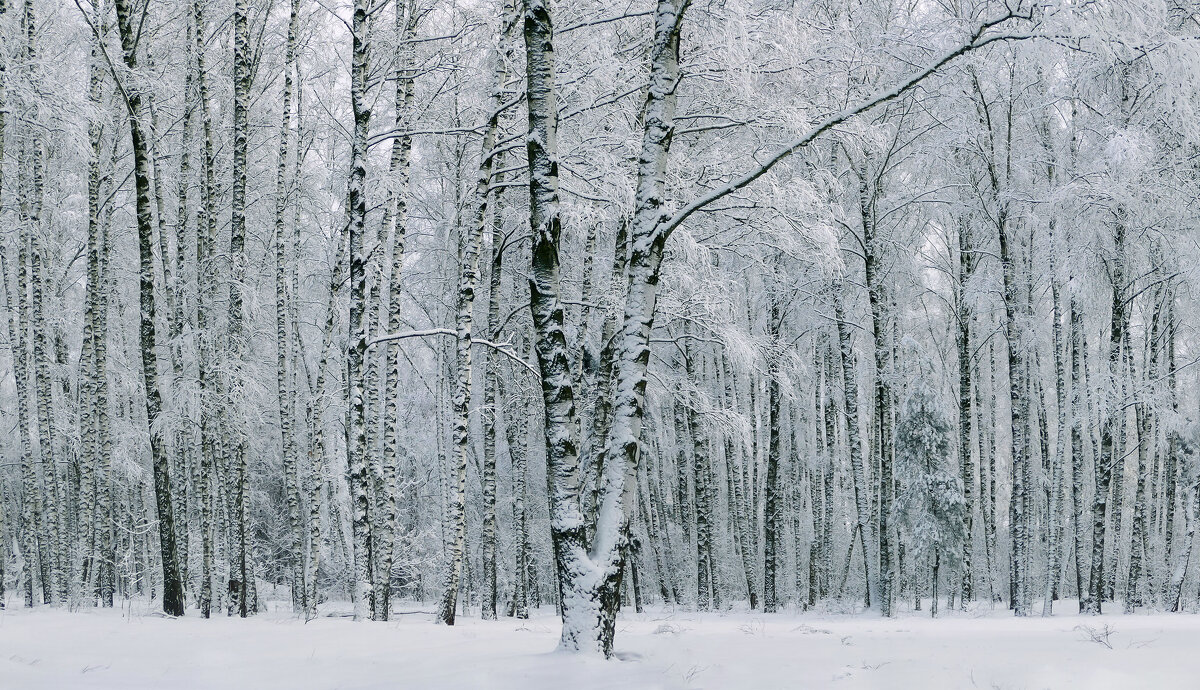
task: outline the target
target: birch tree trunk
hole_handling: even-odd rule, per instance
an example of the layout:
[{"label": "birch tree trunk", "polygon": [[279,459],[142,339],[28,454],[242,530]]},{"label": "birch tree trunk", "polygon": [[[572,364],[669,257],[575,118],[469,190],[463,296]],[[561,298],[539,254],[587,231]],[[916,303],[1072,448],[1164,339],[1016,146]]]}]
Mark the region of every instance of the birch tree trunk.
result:
[{"label": "birch tree trunk", "polygon": [[529,619],[529,593],[530,565],[526,501],[527,467],[527,437],[525,396],[514,389],[505,391],[506,385],[500,383],[500,395],[504,398],[506,411],[505,430],[513,480],[513,512],[515,555],[513,606],[513,616],[519,619]]},{"label": "birch tree trunk", "polygon": [[1061,568],[1062,547],[1060,540],[1066,454],[1067,419],[1066,380],[1062,326],[1061,285],[1056,273],[1057,247],[1054,236],[1054,220],[1051,224],[1051,269],[1052,328],[1054,353],[1055,395],[1057,416],[1056,443],[1051,470],[1047,557],[1047,582],[1044,594],[1042,616],[1051,616]]},{"label": "birch tree trunk", "polygon": [[[650,56],[650,82],[642,115],[643,137],[638,167],[634,212],[630,235],[629,277],[622,325],[617,335],[619,347],[614,363],[614,409],[601,476],[596,529],[590,552],[597,571],[588,598],[595,602],[598,626],[590,630],[599,637],[588,643],[606,656],[611,656],[619,591],[628,540],[629,509],[635,495],[635,481],[644,410],[646,375],[650,352],[649,339],[652,328],[663,249],[670,232],[661,226],[665,201],[665,170],[673,133],[676,86],[679,80],[678,46],[686,0],[659,0],[655,14],[655,27]],[[570,627],[583,622],[582,617],[568,619],[564,613],[564,641]],[[576,627],[577,639],[583,640],[583,631]]]},{"label": "birch tree trunk", "polygon": [[288,331],[288,302],[299,299],[297,294],[288,295],[289,258],[285,238],[285,216],[290,195],[286,177],[291,131],[291,111],[293,92],[293,74],[296,57],[296,37],[299,22],[300,0],[291,0],[285,52],[282,116],[275,185],[275,209],[274,228],[275,254],[276,378],[284,481],[291,539],[291,582],[293,609],[298,613],[307,609],[303,546],[304,532],[301,522],[301,481],[297,448],[294,438],[294,391],[289,370],[289,357],[291,342]]},{"label": "birch tree trunk", "polygon": [[[229,297],[229,356],[233,364],[232,371],[237,378],[227,385],[231,403],[241,398],[245,374],[244,367],[246,341],[242,292],[247,262],[245,247],[247,160],[249,129],[248,117],[251,82],[249,8],[247,0],[235,0],[233,16],[233,114],[232,197]],[[253,569],[249,561],[248,544],[249,536],[248,515],[248,463],[249,441],[241,421],[228,416],[233,434],[233,484],[232,488],[235,547],[233,557],[237,583],[235,604],[240,617],[247,617],[251,611]]]},{"label": "birch tree trunk", "polygon": [[524,13],[524,30],[527,58],[528,163],[529,167],[530,223],[532,233],[530,299],[535,332],[535,349],[541,374],[551,534],[559,588],[563,626],[559,647],[575,651],[589,650],[606,656],[611,653],[611,640],[605,648],[604,625],[596,589],[601,576],[588,553],[579,498],[579,465],[573,384],[564,329],[564,312],[560,294],[559,247],[561,232],[558,198],[557,103],[555,91],[553,28],[550,4],[544,0],[527,0]]},{"label": "birch tree trunk", "polygon": [[[146,397],[147,431],[150,440],[163,575],[163,611],[169,615],[182,616],[184,612],[184,601],[178,566],[171,490],[170,463],[163,441],[155,432],[162,406],[158,383],[152,238],[154,229],[150,202],[150,173],[147,142],[140,121],[141,102],[139,93],[135,90],[124,92],[134,156],[134,174],[136,194],[136,211],[140,260],[140,292],[141,320],[140,337],[143,377]],[[138,69],[135,20],[128,0],[115,0],[117,19],[125,65],[130,72],[136,73]]]},{"label": "birch tree trunk", "polygon": [[[764,528],[763,613],[775,613],[778,608],[778,597],[776,577],[779,556],[776,551],[782,538],[780,521],[783,517],[779,484],[779,466],[781,459],[781,394],[779,384],[779,374],[778,353],[772,353],[768,383],[768,397],[769,437],[766,471]],[[769,318],[769,331],[773,349],[778,347],[782,317],[777,295],[772,295]]]},{"label": "birch tree trunk", "polygon": [[[6,122],[8,81],[7,65],[8,55],[0,55],[0,196],[2,196],[4,184],[3,162],[4,158],[4,140]],[[9,315],[5,320],[5,326],[8,332],[9,346],[14,363],[14,374],[17,355],[13,339],[15,329],[12,324],[13,302],[9,299],[8,274],[3,257],[7,247],[0,249],[0,289],[5,297],[5,305]],[[17,540],[21,545],[26,565],[23,570],[26,594],[26,608],[32,607],[32,579],[29,575],[30,571],[28,564],[31,559],[31,552],[25,551],[28,526],[21,528],[17,535]],[[5,553],[8,547],[0,547],[0,610],[4,609],[5,593],[4,581],[6,576],[4,571]],[[8,8],[6,3],[0,7],[0,22],[4,18]],[[3,509],[0,506],[0,532],[4,522]],[[28,500],[21,501],[23,514]],[[24,433],[20,423],[18,422],[18,434]],[[4,496],[0,492],[0,503]]]},{"label": "birch tree trunk", "polygon": [[351,24],[352,50],[350,93],[354,120],[348,186],[348,227],[350,266],[350,328],[347,358],[348,412],[348,480],[352,510],[354,600],[354,620],[362,620],[367,617],[373,596],[370,505],[368,488],[366,421],[364,397],[364,361],[367,349],[366,314],[366,267],[367,257],[364,239],[367,209],[365,184],[366,172],[366,149],[371,111],[367,96],[369,65],[369,0],[355,0]]},{"label": "birch tree trunk", "polygon": [[[24,558],[23,572],[25,605],[28,609],[34,606],[34,588],[35,576],[43,577],[44,552],[39,547],[39,537],[42,533],[42,515],[38,475],[35,463],[30,426],[31,412],[28,385],[28,358],[26,341],[28,337],[26,284],[27,240],[25,231],[19,229],[16,276],[16,301],[8,290],[7,267],[1,263],[6,291],[6,304],[10,306],[7,325],[18,401],[18,430],[21,447],[22,506],[20,542]],[[0,253],[0,262],[5,262],[4,256]]]},{"label": "birch tree trunk", "polygon": [[195,308],[198,353],[197,364],[199,393],[201,449],[199,479],[196,489],[199,494],[201,545],[201,579],[198,600],[201,617],[210,618],[213,600],[213,580],[216,575],[214,498],[217,452],[217,410],[219,405],[214,398],[219,389],[213,373],[215,341],[209,326],[209,318],[214,308],[214,280],[204,280],[201,276],[211,276],[216,233],[216,210],[215,151],[205,63],[205,44],[206,25],[202,0],[193,0],[192,11],[197,94],[196,98],[202,126],[202,144],[201,199],[197,210],[196,241],[197,297]]},{"label": "birch tree trunk", "polygon": [[[91,148],[88,169],[87,292],[85,298],[84,329],[80,360],[82,378],[79,422],[84,461],[81,465],[81,487],[83,491],[79,523],[83,533],[82,557],[79,598],[94,601],[96,565],[99,554],[97,540],[106,523],[97,519],[96,503],[100,492],[99,475],[100,436],[98,403],[100,386],[97,357],[97,339],[107,337],[97,329],[99,307],[104,289],[100,269],[103,234],[100,215],[101,163],[103,130],[102,111],[102,72],[100,36],[93,36],[89,70],[89,104],[97,110],[89,121],[88,137]],[[108,32],[98,28],[107,25],[103,3],[99,1],[93,9],[93,24],[102,36]],[[3,157],[3,144],[0,142],[0,161]],[[0,133],[4,129],[0,119]]]},{"label": "birch tree trunk", "polygon": [[1075,295],[1070,294],[1068,308],[1071,372],[1071,423],[1070,436],[1072,471],[1072,507],[1074,531],[1073,536],[1076,590],[1080,599],[1079,606],[1080,613],[1085,612],[1086,586],[1085,574],[1087,559],[1084,528],[1086,517],[1084,503],[1084,486],[1085,482],[1083,436],[1083,425],[1087,416],[1084,401],[1086,385],[1083,369],[1083,357],[1086,350],[1081,313]]},{"label": "birch tree trunk", "polygon": [[[484,430],[484,443],[482,477],[483,521],[481,536],[483,559],[483,590],[481,594],[481,617],[486,620],[495,620],[497,616],[496,517],[496,432],[499,398],[496,354],[490,348],[485,357],[484,387],[485,395],[483,424]],[[491,237],[492,254],[490,263],[487,326],[487,338],[495,343],[500,328],[501,276],[504,236],[498,221],[493,221]]]},{"label": "birch tree trunk", "polygon": [[835,459],[838,440],[838,431],[837,408],[834,398],[833,382],[836,377],[834,366],[835,359],[832,339],[826,333],[824,338],[822,370],[824,405],[821,416],[824,426],[823,445],[824,485],[822,491],[825,514],[823,518],[823,532],[820,536],[822,547],[822,557],[823,595],[828,596],[832,591],[834,545],[833,538],[835,476],[837,465]]},{"label": "birch tree trunk", "polygon": [[[503,100],[507,75],[506,52],[502,47],[494,65],[491,110],[483,138],[480,164],[476,180],[476,213],[459,249],[459,281],[456,305],[457,367],[456,385],[453,401],[455,415],[452,434],[454,446],[453,482],[448,508],[447,521],[453,529],[444,591],[439,612],[439,620],[447,625],[454,625],[458,590],[465,556],[466,516],[465,505],[467,460],[469,440],[469,408],[471,395],[473,307],[479,275],[479,259],[482,240],[487,222],[487,211],[496,152],[495,145],[500,119],[504,111]],[[508,40],[515,22],[511,21],[512,13],[508,11],[502,21],[500,46]],[[490,615],[494,618],[494,580],[493,576]],[[485,494],[489,479],[484,468]],[[494,455],[491,482],[494,488]],[[491,562],[494,575],[494,547]],[[485,571],[488,565],[485,553]],[[488,576],[485,572],[485,589]]]},{"label": "birch tree trunk", "polygon": [[1168,593],[1168,606],[1170,611],[1177,612],[1182,611],[1182,597],[1183,587],[1193,548],[1197,516],[1200,512],[1200,490],[1197,483],[1193,481],[1185,488],[1184,505],[1184,514],[1185,524],[1181,552],[1172,564],[1172,570]]},{"label": "birch tree trunk", "polygon": [[[1095,492],[1092,505],[1093,535],[1091,565],[1087,595],[1081,606],[1081,613],[1100,614],[1105,582],[1103,569],[1104,565],[1107,502],[1113,472],[1120,450],[1114,442],[1114,426],[1120,423],[1119,416],[1124,417],[1124,409],[1110,392],[1100,427],[1100,456],[1095,472]],[[1123,219],[1118,218],[1113,229],[1114,258],[1111,265],[1112,301],[1111,321],[1106,363],[1110,391],[1116,382],[1111,379],[1120,375],[1122,346],[1126,321],[1126,309],[1124,295],[1124,247],[1125,229]]]},{"label": "birch tree trunk", "polygon": [[[746,581],[747,593],[750,609],[755,611],[758,607],[756,553],[750,534],[745,493],[743,487],[741,468],[734,463],[734,456],[740,456],[742,466],[747,462],[744,453],[739,454],[733,436],[727,433],[725,451],[726,455],[727,471],[730,475],[731,492],[730,497],[733,503],[731,509],[734,514],[734,525]],[[731,412],[738,413],[736,386],[728,356],[723,358],[726,405]]]},{"label": "birch tree trunk", "polygon": [[875,369],[875,412],[879,437],[877,442],[871,444],[879,474],[879,510],[878,543],[880,590],[878,603],[884,616],[891,616],[895,597],[893,591],[895,575],[892,560],[892,537],[891,516],[894,493],[892,463],[892,393],[890,381],[889,361],[887,296],[880,265],[881,253],[875,220],[875,207],[876,190],[867,164],[862,164],[857,171],[859,183],[858,193],[863,236],[865,278],[871,311]]},{"label": "birch tree trunk", "polygon": [[1010,603],[1016,616],[1029,615],[1026,592],[1029,545],[1029,504],[1030,492],[1026,482],[1029,459],[1028,421],[1029,413],[1025,357],[1021,340],[1020,298],[1016,272],[1016,257],[1007,221],[1007,207],[1002,207],[999,216],[1000,259],[1003,267],[1004,285],[1005,331],[1008,348],[1009,391],[1011,416],[1012,460],[1011,530],[1012,546],[1010,558],[1013,585]]},{"label": "birch tree trunk", "polygon": [[[146,93],[146,106],[150,119],[148,138],[148,151],[151,163],[152,187],[157,234],[158,253],[162,270],[162,289],[167,327],[166,344],[171,371],[170,385],[165,387],[170,393],[166,406],[165,418],[170,419],[178,418],[184,413],[182,397],[183,384],[182,314],[179,310],[180,288],[177,276],[182,267],[178,262],[173,273],[171,266],[164,191],[159,120],[154,91]],[[186,590],[188,580],[187,565],[188,561],[187,480],[191,450],[182,425],[175,424],[170,431],[171,439],[168,451],[173,459],[171,470],[175,479],[172,483],[173,493],[172,499],[181,583]],[[186,197],[180,196],[182,211],[177,219],[177,246],[182,248],[185,243],[186,225]],[[151,53],[147,66],[153,72],[155,65]]]},{"label": "birch tree trunk", "polygon": [[[1124,598],[1124,612],[1128,614],[1145,604],[1144,595],[1148,588],[1142,586],[1143,573],[1149,569],[1144,567],[1143,560],[1147,558],[1147,527],[1146,509],[1149,478],[1148,457],[1151,447],[1157,445],[1153,435],[1155,417],[1152,405],[1142,402],[1135,406],[1137,435],[1137,476],[1135,496],[1133,507],[1130,552]],[[1152,293],[1153,305],[1150,330],[1146,337],[1147,354],[1143,375],[1145,381],[1157,381],[1160,377],[1158,362],[1158,343],[1160,332],[1161,314],[1160,307],[1163,290],[1159,288]]]},{"label": "birch tree trunk", "polygon": [[868,606],[879,601],[878,586],[875,567],[868,545],[871,523],[870,498],[862,452],[858,410],[858,385],[855,372],[853,349],[843,307],[843,284],[839,278],[831,288],[840,353],[848,445],[857,516],[857,529],[859,533],[867,585],[866,602]]},{"label": "birch tree trunk", "polygon": [[[390,616],[391,580],[395,531],[399,425],[398,402],[401,352],[397,341],[384,345],[385,373],[383,448],[383,495],[381,499],[382,527],[376,556],[380,565],[376,579],[377,591],[374,611],[378,619],[388,620]],[[388,314],[388,330],[393,333],[400,330],[403,293],[403,268],[406,244],[409,167],[412,142],[411,135],[402,135],[393,139],[389,169],[389,198],[384,209],[384,226],[390,230],[392,246]],[[396,129],[408,128],[413,106],[415,65],[411,46],[418,18],[414,4],[410,2],[395,2],[395,32],[398,42],[398,48],[394,104]]]},{"label": "birch tree trunk", "polygon": [[[310,593],[307,599],[306,618],[310,619],[316,615],[317,592],[315,577],[320,554],[320,500],[321,488],[324,483],[324,470],[332,464],[332,459],[325,446],[323,414],[329,354],[332,346],[338,314],[339,297],[346,272],[345,267],[346,253],[348,242],[348,230],[335,238],[335,257],[330,273],[324,324],[316,369],[316,375],[306,407],[306,417],[310,432],[308,452],[309,460],[309,549],[308,568],[311,574],[309,579]],[[330,512],[331,538],[334,543],[344,544],[341,519],[337,512],[337,501],[334,495],[329,502]]]},{"label": "birch tree trunk", "polygon": [[[1176,504],[1178,498],[1178,486],[1177,482],[1180,444],[1179,433],[1173,428],[1167,431],[1165,496],[1163,552],[1172,570],[1164,580],[1163,601],[1173,611],[1177,610],[1179,594],[1174,587],[1174,577],[1175,559],[1172,549],[1174,539]],[[1178,396],[1175,340],[1176,336],[1175,306],[1175,292],[1173,288],[1168,290],[1167,303],[1167,314],[1165,330],[1166,341],[1165,346],[1166,351],[1167,387],[1172,416],[1178,413],[1179,401]],[[1183,547],[1190,554],[1192,540],[1189,532]],[[1192,510],[1190,499],[1185,498],[1188,510]],[[1190,520],[1187,522],[1188,530],[1194,527]],[[1183,568],[1186,570],[1186,559]]]},{"label": "birch tree trunk", "polygon": [[[42,495],[42,533],[40,561],[43,579],[43,593],[46,603],[58,605],[64,602],[66,591],[64,552],[63,494],[60,485],[54,442],[56,436],[53,422],[49,351],[44,314],[45,281],[42,265],[45,259],[41,245],[44,180],[43,147],[40,132],[36,128],[21,141],[20,164],[24,185],[20,198],[21,224],[26,227],[28,246],[28,281],[18,286],[23,292],[28,287],[31,334],[30,338],[33,384],[31,393],[35,395],[37,450],[44,487]],[[36,25],[33,0],[25,0],[23,18],[25,77],[33,88],[38,88],[35,45]]]},{"label": "birch tree trunk", "polygon": [[[493,78],[491,106],[493,111],[484,140],[485,147],[481,154],[488,168],[480,171],[480,183],[487,186],[477,190],[479,232],[482,239],[483,226],[487,221],[488,194],[493,196],[491,228],[492,251],[486,336],[492,343],[498,340],[500,324],[501,270],[504,247],[504,234],[501,228],[499,202],[500,189],[492,190],[492,170],[500,156],[494,149],[502,115],[509,92],[507,85],[509,66],[514,56],[513,44],[517,17],[515,5],[511,0],[502,3],[500,35]],[[497,403],[496,381],[497,353],[489,347],[484,364],[485,411],[484,416],[484,452],[482,472],[483,523],[481,537],[483,550],[482,616],[485,620],[496,620],[497,584],[496,551],[496,429]]]},{"label": "birch tree trunk", "polygon": [[[699,610],[709,610],[718,606],[719,597],[716,574],[716,564],[713,559],[713,523],[715,519],[711,452],[711,442],[701,425],[696,407],[700,401],[694,396],[687,408],[687,421],[692,443],[695,472],[694,477],[696,514],[697,606]],[[700,356],[690,344],[685,349],[685,372],[692,385],[698,388],[704,377],[696,371],[695,359]]]},{"label": "birch tree trunk", "polygon": [[972,422],[974,418],[972,407],[972,372],[970,326],[972,315],[967,296],[968,286],[973,276],[977,262],[971,240],[970,224],[965,216],[958,219],[958,271],[955,296],[957,325],[956,338],[958,374],[958,408],[959,418],[958,441],[959,465],[964,491],[963,532],[964,537],[960,568],[961,576],[960,607],[965,611],[969,602],[974,599],[972,556],[974,548],[975,478],[975,468],[972,455]]}]

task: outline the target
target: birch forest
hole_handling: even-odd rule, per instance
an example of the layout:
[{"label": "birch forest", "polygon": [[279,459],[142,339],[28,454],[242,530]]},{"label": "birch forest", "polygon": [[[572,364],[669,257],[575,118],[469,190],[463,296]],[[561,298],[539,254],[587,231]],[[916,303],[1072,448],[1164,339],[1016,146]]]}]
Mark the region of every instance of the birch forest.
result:
[{"label": "birch forest", "polygon": [[1178,0],[0,0],[0,608],[85,618],[145,601],[166,620],[240,618],[403,620],[432,632],[476,620],[543,618],[560,649],[614,657],[627,619],[647,611],[746,613],[765,621],[806,612],[872,617],[1059,616],[1190,614],[1200,607],[1200,555],[1194,555],[1200,490],[1200,3]]}]

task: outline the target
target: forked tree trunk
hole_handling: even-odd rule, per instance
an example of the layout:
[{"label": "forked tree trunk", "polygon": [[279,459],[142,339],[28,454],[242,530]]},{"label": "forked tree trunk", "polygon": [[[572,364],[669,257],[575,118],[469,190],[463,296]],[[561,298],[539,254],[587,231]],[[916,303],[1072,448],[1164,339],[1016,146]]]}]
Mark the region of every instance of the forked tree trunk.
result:
[{"label": "forked tree trunk", "polygon": [[868,543],[872,541],[868,536],[871,532],[870,490],[867,481],[862,452],[858,408],[858,388],[852,344],[843,306],[843,284],[839,279],[832,287],[836,326],[839,345],[850,463],[854,491],[857,521],[856,526],[859,534],[867,586],[866,602],[868,606],[879,601],[877,573]]}]

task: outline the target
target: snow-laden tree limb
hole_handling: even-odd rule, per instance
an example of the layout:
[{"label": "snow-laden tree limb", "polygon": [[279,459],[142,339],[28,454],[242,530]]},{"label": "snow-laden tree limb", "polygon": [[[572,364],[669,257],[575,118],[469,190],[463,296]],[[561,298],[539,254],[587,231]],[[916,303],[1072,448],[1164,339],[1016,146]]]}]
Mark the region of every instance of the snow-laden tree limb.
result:
[{"label": "snow-laden tree limb", "polygon": [[889,88],[827,118],[775,152],[768,160],[749,172],[727,184],[693,200],[674,214],[660,223],[656,233],[669,235],[694,213],[719,200],[748,186],[775,167],[779,163],[809,145],[824,133],[856,116],[897,98],[911,90],[957,58],[996,42],[1010,40],[1027,40],[1036,37],[1032,34],[1000,34],[983,36],[991,29],[1011,20],[1032,20],[1032,15],[1010,11],[1001,17],[978,24],[967,39],[932,63]]},{"label": "snow-laden tree limb", "polygon": [[[388,334],[372,339],[369,344],[369,348],[381,343],[411,338],[418,338],[434,336],[457,336],[455,330],[447,328],[435,328]],[[540,373],[516,352],[510,349],[510,343],[497,343],[490,340],[472,337],[470,341],[472,345],[481,345],[492,349],[504,355],[520,365],[536,377],[540,377]]]}]

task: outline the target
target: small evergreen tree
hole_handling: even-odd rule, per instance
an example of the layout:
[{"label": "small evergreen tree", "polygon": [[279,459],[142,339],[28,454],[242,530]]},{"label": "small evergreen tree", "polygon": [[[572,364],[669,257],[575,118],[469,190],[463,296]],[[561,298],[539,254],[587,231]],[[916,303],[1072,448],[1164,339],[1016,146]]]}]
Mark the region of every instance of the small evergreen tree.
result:
[{"label": "small evergreen tree", "polygon": [[910,389],[904,404],[896,435],[897,519],[913,557],[918,563],[927,558],[931,560],[933,584],[931,614],[936,616],[938,575],[943,559],[950,559],[950,566],[961,553],[961,546],[967,535],[963,534],[963,513],[966,509],[962,482],[956,471],[950,449],[951,427],[940,400],[927,383],[927,377],[920,377]]}]

